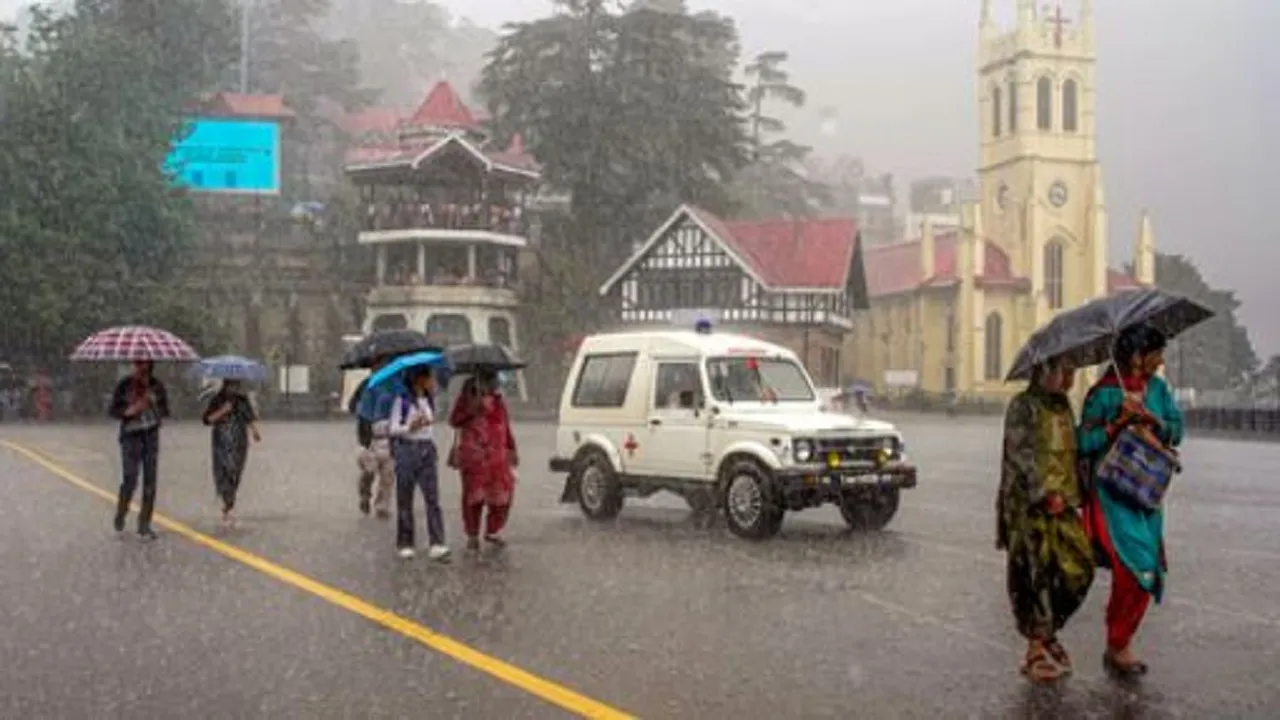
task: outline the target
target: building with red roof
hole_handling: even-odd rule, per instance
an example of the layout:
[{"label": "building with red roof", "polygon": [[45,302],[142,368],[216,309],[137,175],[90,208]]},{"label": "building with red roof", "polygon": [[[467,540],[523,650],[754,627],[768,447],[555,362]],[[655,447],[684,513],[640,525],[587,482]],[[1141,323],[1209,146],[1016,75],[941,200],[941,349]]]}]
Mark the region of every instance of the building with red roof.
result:
[{"label": "building with red roof", "polygon": [[[367,297],[363,331],[410,328],[423,332],[442,345],[493,343],[518,349],[516,277],[520,252],[526,248],[527,207],[540,185],[542,172],[518,136],[498,145],[448,81],[436,82],[415,110],[405,113],[384,107],[346,116],[341,128],[354,141],[345,158],[345,173],[360,192],[363,218],[357,242],[373,248],[375,284]],[[519,398],[525,394],[519,382],[508,390]]]},{"label": "building with red roof", "polygon": [[723,327],[734,328],[790,347],[799,354],[819,383],[836,384],[842,374],[844,339],[854,325],[855,311],[868,309],[867,282],[857,224],[852,218],[728,222],[701,208],[687,205],[678,208],[601,287],[599,292],[617,306],[621,321],[631,324],[670,324],[688,310],[714,309]]}]

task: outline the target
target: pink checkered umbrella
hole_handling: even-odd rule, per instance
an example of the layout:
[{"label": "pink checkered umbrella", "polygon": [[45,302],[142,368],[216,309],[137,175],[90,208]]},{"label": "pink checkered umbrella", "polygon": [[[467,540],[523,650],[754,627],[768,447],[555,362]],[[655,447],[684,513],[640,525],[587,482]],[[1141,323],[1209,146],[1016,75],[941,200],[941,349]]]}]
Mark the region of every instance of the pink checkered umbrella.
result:
[{"label": "pink checkered umbrella", "polygon": [[71,361],[98,362],[126,362],[138,360],[182,362],[197,362],[201,358],[190,345],[175,335],[165,330],[144,326],[122,326],[102,330],[90,336],[79,345],[71,356]]}]

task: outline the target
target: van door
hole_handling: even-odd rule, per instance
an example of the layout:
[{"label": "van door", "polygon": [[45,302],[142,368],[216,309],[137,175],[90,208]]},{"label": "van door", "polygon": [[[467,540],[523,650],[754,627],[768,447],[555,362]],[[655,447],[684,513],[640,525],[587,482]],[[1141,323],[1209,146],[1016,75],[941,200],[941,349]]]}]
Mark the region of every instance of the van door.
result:
[{"label": "van door", "polygon": [[647,454],[644,473],[660,477],[699,480],[707,477],[707,466],[704,458],[707,442],[707,425],[703,405],[704,397],[699,365],[696,359],[681,359],[662,358],[654,361],[646,434],[654,451]]}]

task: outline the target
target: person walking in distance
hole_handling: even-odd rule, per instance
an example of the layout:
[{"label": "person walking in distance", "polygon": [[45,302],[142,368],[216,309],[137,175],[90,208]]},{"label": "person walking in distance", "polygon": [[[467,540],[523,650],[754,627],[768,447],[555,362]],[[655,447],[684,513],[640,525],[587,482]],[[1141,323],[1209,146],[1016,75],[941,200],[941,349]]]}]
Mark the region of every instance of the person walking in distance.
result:
[{"label": "person walking in distance", "polygon": [[[395,485],[394,463],[385,420],[376,422],[365,418],[359,411],[362,406],[376,408],[381,398],[365,398],[368,382],[367,378],[358,385],[353,394],[348,408],[351,413],[357,415],[357,439],[361,449],[356,462],[359,470],[358,486],[359,508],[363,514],[368,515],[372,509],[380,519],[390,518],[390,504]],[[386,364],[386,358],[378,358],[373,364],[371,371],[375,372]],[[382,395],[382,391],[376,389],[372,392]]]},{"label": "person walking in distance", "polygon": [[162,383],[153,376],[153,364],[149,361],[134,361],[131,374],[120,381],[114,390],[109,408],[109,415],[120,422],[119,433],[122,461],[122,480],[119,490],[114,526],[116,532],[122,532],[141,471],[143,488],[137,531],[140,538],[149,541],[156,537],[151,525],[157,491],[157,483],[160,428],[163,420],[170,416],[166,389]]},{"label": "person walking in distance", "polygon": [[446,544],[443,517],[439,501],[438,454],[433,432],[435,379],[429,367],[419,367],[407,372],[408,391],[396,397],[391,408],[389,431],[395,463],[397,517],[397,549],[402,558],[414,557],[414,528],[413,505],[415,487],[423,493],[426,514],[429,544],[428,557],[439,562],[448,562],[451,552]]},{"label": "person walking in distance", "polygon": [[457,434],[450,456],[450,465],[457,468],[461,474],[463,497],[462,509],[468,550],[479,550],[482,515],[484,520],[486,542],[499,549],[507,544],[501,535],[507,521],[513,497],[515,480],[514,468],[519,462],[506,405],[500,392],[496,372],[483,371],[467,381],[450,414],[449,422]]},{"label": "person walking in distance", "polygon": [[203,423],[211,428],[213,471],[216,491],[223,504],[222,518],[224,526],[229,529],[235,525],[233,513],[239,486],[247,460],[250,438],[256,443],[262,441],[257,425],[257,415],[249,399],[242,390],[239,381],[227,380],[209,402],[203,416]]}]

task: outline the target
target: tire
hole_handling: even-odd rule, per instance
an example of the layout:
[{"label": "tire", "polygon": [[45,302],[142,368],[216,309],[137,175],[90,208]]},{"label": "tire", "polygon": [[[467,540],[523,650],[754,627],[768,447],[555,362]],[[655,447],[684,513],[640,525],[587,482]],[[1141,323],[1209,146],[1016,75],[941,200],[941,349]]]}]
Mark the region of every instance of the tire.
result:
[{"label": "tire", "polygon": [[623,508],[623,492],[616,475],[607,457],[599,451],[591,450],[581,457],[577,471],[578,500],[583,513],[590,519],[600,521],[615,519]]},{"label": "tire", "polygon": [[729,465],[724,472],[722,504],[729,529],[737,536],[751,540],[765,540],[779,533],[785,511],[777,502],[776,489],[769,473],[756,462],[749,460],[738,460]]},{"label": "tire", "polygon": [[840,504],[841,515],[849,527],[856,531],[878,531],[884,529],[898,512],[900,500],[900,488],[893,487],[856,493],[846,493]]}]

